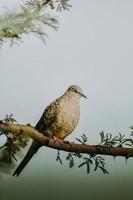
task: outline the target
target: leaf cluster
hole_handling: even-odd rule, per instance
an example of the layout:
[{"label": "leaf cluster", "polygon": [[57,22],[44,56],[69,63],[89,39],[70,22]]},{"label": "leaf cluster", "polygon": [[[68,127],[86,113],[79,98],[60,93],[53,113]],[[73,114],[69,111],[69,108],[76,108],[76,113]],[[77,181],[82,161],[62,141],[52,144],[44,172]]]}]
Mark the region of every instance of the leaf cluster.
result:
[{"label": "leaf cluster", "polygon": [[[84,166],[86,166],[86,171],[88,174],[92,171],[90,170],[93,169],[93,171],[97,171],[99,169],[105,174],[109,174],[109,173],[105,167],[105,160],[102,156],[92,155],[88,156],[90,157],[85,157],[84,154],[78,153],[70,153],[70,151],[66,157],[66,159],[69,163],[69,168],[73,168],[74,167],[76,162],[75,163],[75,158],[77,158],[81,162],[79,165],[78,163],[78,168],[80,168]],[[56,161],[59,161],[62,166],[63,162],[60,156],[59,151],[58,152],[57,156]],[[82,162],[81,161],[82,159]]]},{"label": "leaf cluster", "polygon": [[[103,156],[93,155],[89,155],[89,157],[85,157],[84,154],[78,153],[70,153],[70,151],[66,157],[66,159],[69,163],[69,167],[72,168],[74,167],[75,163],[75,158],[78,158],[78,160],[82,160],[82,162],[77,166],[80,168],[84,166],[86,166],[87,173],[90,173],[91,169],[93,168],[94,171],[97,171],[99,169],[105,174],[109,174],[109,173],[106,168],[106,164],[105,159]],[[101,140],[99,144],[98,145],[99,148],[105,147],[109,149],[110,149],[113,147],[118,147],[122,148],[126,146],[128,146],[133,147],[133,139],[131,138],[126,138],[126,136],[125,135],[120,133],[117,135],[113,137],[111,133],[104,133],[102,130],[100,133],[100,138]],[[80,136],[82,137],[80,138],[76,138],[77,141],[84,145],[87,144],[88,139],[86,135],[84,134]],[[61,159],[60,154],[58,154],[58,158],[57,161],[60,161],[61,165],[63,163]],[[133,136],[133,126],[131,126],[130,129],[132,130],[130,136]],[[129,155],[127,155],[125,158],[127,163],[127,159],[131,156]]]},{"label": "leaf cluster", "polygon": [[48,9],[48,13],[46,8],[49,6],[52,9],[56,8],[56,10],[68,10],[70,7],[69,3],[68,5],[69,0],[56,0],[58,1],[50,0],[27,0],[24,5],[20,7],[19,11],[13,10],[15,9],[11,10],[7,9],[3,15],[0,15],[0,45],[2,45],[5,41],[9,39],[11,40],[11,44],[13,44],[14,40],[16,41],[20,41],[24,35],[30,34],[32,33],[39,37],[44,43],[47,35],[46,30],[47,27],[50,27],[56,30],[57,30],[58,26],[58,21],[56,17],[52,15],[52,14]]},{"label": "leaf cluster", "polygon": [[[0,147],[0,149],[4,148],[8,153],[10,158],[14,158],[16,161],[15,154],[18,152],[22,150],[22,148],[24,148],[27,144],[29,140],[29,138],[24,135],[20,132],[20,133],[16,135],[12,135],[11,133],[3,131],[4,130],[0,130],[0,135],[4,135],[6,136],[6,140],[5,144]],[[8,115],[6,115],[6,116],[2,121],[2,122],[11,123],[16,123],[18,122],[14,119],[12,114]]]},{"label": "leaf cluster", "polygon": [[44,31],[46,26],[48,26],[54,29],[57,29],[58,22],[56,18],[52,16],[47,13],[41,13],[41,11],[37,10],[31,10],[26,7],[21,7],[21,8],[20,12],[10,11],[9,10],[4,14],[5,15],[0,17],[0,37],[1,45],[6,39],[19,40],[22,38],[23,34],[28,34],[33,33],[40,37],[44,42],[45,40],[45,36],[47,36],[46,32]]},{"label": "leaf cluster", "polygon": [[[92,168],[94,170],[92,171],[97,171],[99,169],[105,174],[109,174],[106,168],[105,167],[105,158],[104,158],[101,156],[96,155],[92,154],[88,156],[90,157],[85,157],[84,154],[80,153],[70,153],[70,151],[66,157],[66,159],[69,163],[69,168],[73,168],[75,165],[75,158],[77,158],[81,162],[79,165],[78,163],[78,168],[80,168],[84,166],[86,166],[86,170],[89,175],[90,172]],[[80,136],[82,137],[80,138],[76,138],[77,141],[84,145],[86,144],[88,139],[86,135],[84,134]],[[63,162],[60,156],[60,153],[59,150],[57,156],[56,161],[59,161],[61,165],[62,163],[63,165]],[[82,159],[82,162],[81,161]]]},{"label": "leaf cluster", "polygon": [[80,136],[82,137],[80,138],[76,138],[76,140],[82,144],[86,144],[88,139],[86,135],[84,134]]},{"label": "leaf cluster", "polygon": [[[109,148],[114,147],[118,146],[116,147],[120,147],[122,148],[124,146],[133,146],[133,139],[131,138],[126,138],[124,134],[119,133],[119,134],[113,137],[111,133],[107,133],[105,134],[102,130],[100,133],[101,141],[99,145],[102,145],[107,147]],[[131,133],[130,137],[132,135]]]},{"label": "leaf cluster", "polygon": [[69,10],[71,6],[69,3],[70,0],[27,0],[26,2],[26,6],[27,4],[30,8],[34,9],[38,9],[40,10],[44,8],[50,7],[51,9],[55,9],[56,11]]}]

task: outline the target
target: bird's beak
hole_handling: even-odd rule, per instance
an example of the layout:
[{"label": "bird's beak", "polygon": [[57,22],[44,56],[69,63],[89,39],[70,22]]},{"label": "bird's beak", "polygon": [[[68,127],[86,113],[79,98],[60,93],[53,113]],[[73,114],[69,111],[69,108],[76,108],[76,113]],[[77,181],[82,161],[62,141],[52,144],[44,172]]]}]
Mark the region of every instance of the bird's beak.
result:
[{"label": "bird's beak", "polygon": [[83,93],[80,93],[81,96],[87,99],[87,95],[86,97]]}]

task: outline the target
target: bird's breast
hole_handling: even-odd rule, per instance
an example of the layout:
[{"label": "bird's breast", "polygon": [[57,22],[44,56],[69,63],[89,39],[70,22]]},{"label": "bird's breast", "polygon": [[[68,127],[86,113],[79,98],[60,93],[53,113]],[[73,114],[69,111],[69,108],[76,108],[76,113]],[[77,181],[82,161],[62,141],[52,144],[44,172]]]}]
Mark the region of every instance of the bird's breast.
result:
[{"label": "bird's breast", "polygon": [[66,137],[72,132],[73,132],[76,127],[79,120],[80,112],[80,106],[78,100],[77,102],[73,101],[68,101],[68,104],[65,100],[65,104],[64,102],[61,102],[58,112],[57,117],[55,124],[55,130],[56,128],[54,135],[57,137],[62,139]]}]

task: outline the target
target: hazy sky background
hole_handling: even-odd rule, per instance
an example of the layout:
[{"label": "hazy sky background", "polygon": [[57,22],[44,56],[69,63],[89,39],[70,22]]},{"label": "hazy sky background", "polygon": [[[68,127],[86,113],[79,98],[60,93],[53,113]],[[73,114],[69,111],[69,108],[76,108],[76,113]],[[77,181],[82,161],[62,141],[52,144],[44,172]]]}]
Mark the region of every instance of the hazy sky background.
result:
[{"label": "hazy sky background", "polygon": [[[46,46],[34,36],[28,36],[23,39],[23,43],[18,46],[9,47],[9,44],[4,45],[0,52],[0,81],[1,91],[0,118],[2,118],[8,113],[13,113],[19,123],[30,123],[35,125],[42,113],[45,107],[53,100],[64,93],[68,86],[72,84],[79,84],[89,99],[81,99],[81,117],[77,128],[69,138],[72,139],[79,136],[83,133],[87,134],[90,144],[98,143],[100,139],[99,134],[101,130],[107,131],[115,134],[120,132],[129,135],[129,126],[133,124],[133,111],[132,107],[133,97],[133,4],[132,0],[88,0],[86,1],[71,1],[72,7],[69,12],[55,13],[59,17],[60,27],[57,33],[50,29]],[[93,173],[86,175],[85,170],[75,168],[70,171],[66,162],[62,168],[55,160],[56,152],[49,149],[45,151],[43,147],[23,172],[19,179],[13,178],[11,176],[3,175],[0,184],[0,200],[17,199],[57,199],[61,200],[70,199],[103,199],[108,197],[109,200],[114,199],[131,199],[133,178],[133,163],[130,159],[127,166],[123,158],[116,162],[111,159],[107,159],[107,165],[111,175],[105,176],[101,173]],[[9,8],[18,7],[20,1],[0,0],[0,10],[3,11],[3,5]]]}]

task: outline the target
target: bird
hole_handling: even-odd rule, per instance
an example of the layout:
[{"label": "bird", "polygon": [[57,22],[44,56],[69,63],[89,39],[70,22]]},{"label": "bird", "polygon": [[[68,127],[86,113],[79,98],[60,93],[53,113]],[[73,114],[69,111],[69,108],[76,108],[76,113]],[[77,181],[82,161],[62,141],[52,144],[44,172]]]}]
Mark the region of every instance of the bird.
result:
[{"label": "bird", "polygon": [[[80,101],[79,101],[81,97],[87,98],[83,93],[82,89],[77,85],[71,85],[65,92],[64,94],[55,100],[47,106],[38,122],[35,127],[35,129],[46,136],[50,138],[52,138],[56,141],[63,143],[64,139],[70,134],[73,132],[77,125],[79,120],[80,114]],[[14,170],[13,176],[19,176],[20,174],[31,159],[34,155],[39,149],[42,145],[43,144],[41,144],[35,140],[34,139],[27,153],[24,158],[15,171]]]}]

